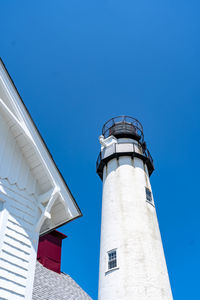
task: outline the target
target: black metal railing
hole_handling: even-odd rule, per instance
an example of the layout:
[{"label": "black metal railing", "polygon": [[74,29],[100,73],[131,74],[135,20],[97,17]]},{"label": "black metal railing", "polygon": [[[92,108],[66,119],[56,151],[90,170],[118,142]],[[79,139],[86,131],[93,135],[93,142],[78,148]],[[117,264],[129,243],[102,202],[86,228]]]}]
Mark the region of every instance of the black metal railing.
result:
[{"label": "black metal railing", "polygon": [[147,148],[144,152],[144,154],[148,160],[149,160],[153,167],[154,168],[153,158],[152,157],[148,149]]},{"label": "black metal railing", "polygon": [[127,116],[117,116],[119,117],[115,117],[107,121],[104,125],[102,129],[102,133],[105,139],[111,135],[120,134],[126,133],[131,135],[132,134],[137,136],[141,143],[143,143],[144,139],[143,132],[143,128],[141,124],[137,119]]},{"label": "black metal railing", "polygon": [[[143,149],[143,152],[142,150],[141,154],[136,151],[135,152],[135,147],[133,153],[135,153],[135,157],[136,156],[140,155],[140,157],[146,157],[147,164],[149,172],[149,174],[150,176],[154,169],[154,167],[153,159],[148,149]],[[100,165],[104,166],[104,159],[102,157],[102,152],[100,152],[97,159],[96,164],[96,168],[97,174],[101,168],[102,170],[102,166],[100,169]],[[116,155],[116,148],[115,146],[115,152],[114,152]],[[123,155],[125,154],[124,152]]]},{"label": "black metal railing", "polygon": [[97,159],[96,164],[96,169],[97,171],[99,167],[102,159],[102,153],[100,152]]}]

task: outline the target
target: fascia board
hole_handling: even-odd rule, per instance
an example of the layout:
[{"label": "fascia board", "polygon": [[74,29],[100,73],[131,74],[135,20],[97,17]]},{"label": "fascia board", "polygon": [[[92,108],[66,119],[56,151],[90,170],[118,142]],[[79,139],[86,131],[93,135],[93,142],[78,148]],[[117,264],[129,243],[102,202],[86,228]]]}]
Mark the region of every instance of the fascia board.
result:
[{"label": "fascia board", "polygon": [[4,79],[7,86],[12,92],[12,102],[15,108],[18,112],[18,116],[20,119],[28,129],[33,139],[34,144],[46,169],[51,177],[53,181],[60,188],[60,192],[64,199],[66,200],[73,217],[70,221],[78,217],[82,216],[81,211],[76,202],[68,186],[58,168],[50,152],[39,131],[34,122],[19,93],[3,62],[0,57],[0,66],[4,74]]}]

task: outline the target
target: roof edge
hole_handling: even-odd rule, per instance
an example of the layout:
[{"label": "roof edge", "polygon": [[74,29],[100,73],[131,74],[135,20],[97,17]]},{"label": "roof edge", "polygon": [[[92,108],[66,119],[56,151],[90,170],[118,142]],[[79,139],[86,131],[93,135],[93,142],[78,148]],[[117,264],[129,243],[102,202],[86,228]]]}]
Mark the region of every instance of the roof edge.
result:
[{"label": "roof edge", "polygon": [[75,217],[64,223],[45,233],[43,234],[45,234],[62,226],[71,221],[83,216],[83,215],[73,195],[64,178],[57,165],[54,160],[52,155],[40,132],[32,118],[25,104],[20,95],[16,86],[7,69],[1,57],[0,58],[0,62],[5,71],[8,76],[9,79],[21,102],[24,107],[25,110],[29,117],[31,122],[39,137],[43,145],[46,150],[48,155],[56,169],[66,189],[69,193],[76,208],[78,212],[78,215]]}]

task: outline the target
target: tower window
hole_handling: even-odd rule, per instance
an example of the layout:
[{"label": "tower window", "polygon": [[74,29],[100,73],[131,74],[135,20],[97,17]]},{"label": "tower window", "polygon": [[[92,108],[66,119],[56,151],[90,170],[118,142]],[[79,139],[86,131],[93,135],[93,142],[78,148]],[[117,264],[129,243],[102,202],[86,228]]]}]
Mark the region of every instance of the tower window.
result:
[{"label": "tower window", "polygon": [[116,250],[112,250],[108,252],[108,270],[112,269],[117,267],[117,257]]},{"label": "tower window", "polygon": [[146,200],[150,202],[152,202],[152,194],[149,188],[146,187],[145,190],[146,188]]},{"label": "tower window", "polygon": [[3,209],[3,204],[5,203],[1,202],[1,200],[0,198],[0,213]]}]

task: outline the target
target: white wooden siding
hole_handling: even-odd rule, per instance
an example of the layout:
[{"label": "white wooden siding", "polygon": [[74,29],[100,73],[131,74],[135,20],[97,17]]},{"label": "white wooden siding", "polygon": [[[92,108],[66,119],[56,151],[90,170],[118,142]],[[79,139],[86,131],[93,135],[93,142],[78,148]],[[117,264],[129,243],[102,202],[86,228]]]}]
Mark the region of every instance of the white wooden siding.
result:
[{"label": "white wooden siding", "polygon": [[16,140],[13,136],[1,114],[0,115],[0,138],[1,142],[0,153],[0,178],[8,180],[10,184],[16,184],[21,190],[26,189],[29,194],[33,194],[35,191],[36,179],[33,175],[28,165],[24,156],[21,152]]},{"label": "white wooden siding", "polygon": [[15,132],[16,136],[13,133],[15,129],[11,122],[7,123],[6,119],[0,113],[0,138],[1,142],[0,153],[0,199],[4,201],[4,211],[0,216],[0,221],[1,227],[0,236],[1,240],[0,245],[0,299],[6,299],[10,300],[19,299],[31,299],[31,294],[33,282],[38,238],[39,233],[35,233],[35,226],[40,215],[38,208],[37,201],[34,196],[39,188],[34,170],[34,164],[30,166],[20,147],[26,145],[25,140],[20,133],[17,137],[17,131]]},{"label": "white wooden siding", "polygon": [[[77,217],[81,214],[71,194],[43,142],[15,88],[0,59],[0,299],[16,300],[23,299],[30,300],[32,295],[32,290],[36,260],[37,246],[39,235],[39,229],[43,233],[55,228],[57,224],[60,225]],[[56,197],[51,193],[56,190]],[[53,203],[58,200],[56,207]]]},{"label": "white wooden siding", "polygon": [[[12,198],[14,191],[10,192],[10,198],[8,194],[9,192],[8,187],[4,187],[6,194],[1,193],[0,198],[5,199],[4,212],[1,217],[4,224],[1,229],[1,233],[0,233],[2,244],[1,242],[0,257],[0,299],[7,299],[11,300],[16,299],[31,299],[31,290],[32,286],[31,277],[33,281],[35,260],[37,251],[37,247],[38,233],[35,232],[35,223],[37,222],[39,215],[37,206],[33,207],[34,198],[29,196],[25,197],[18,194],[17,199]],[[14,189],[17,189],[16,185]]]}]

